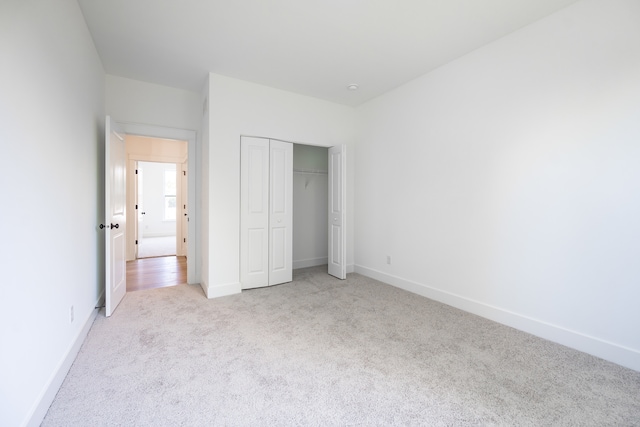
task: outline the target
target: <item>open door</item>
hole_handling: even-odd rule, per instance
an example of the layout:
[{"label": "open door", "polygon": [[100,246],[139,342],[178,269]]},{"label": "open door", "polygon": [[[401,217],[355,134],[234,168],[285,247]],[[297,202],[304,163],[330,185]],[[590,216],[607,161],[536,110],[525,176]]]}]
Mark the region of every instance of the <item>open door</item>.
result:
[{"label": "open door", "polygon": [[329,147],[328,154],[328,255],[328,273],[340,279],[346,279],[346,232],[345,228],[346,222],[346,145]]},{"label": "open door", "polygon": [[105,288],[105,300],[106,316],[110,317],[126,293],[126,159],[125,143],[122,132],[118,133],[118,125],[107,115],[105,125],[106,136],[105,147],[105,225],[106,229],[105,246],[105,271],[106,275]]}]

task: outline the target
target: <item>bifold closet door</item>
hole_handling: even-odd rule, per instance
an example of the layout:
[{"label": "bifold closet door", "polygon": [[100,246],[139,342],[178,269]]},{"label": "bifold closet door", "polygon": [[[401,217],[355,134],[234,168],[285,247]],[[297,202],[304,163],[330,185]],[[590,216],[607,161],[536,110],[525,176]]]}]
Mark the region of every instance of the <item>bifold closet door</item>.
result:
[{"label": "bifold closet door", "polygon": [[284,283],[292,280],[292,209],[293,153],[292,144],[261,138],[241,137],[241,237],[240,278],[243,289],[247,289]]},{"label": "bifold closet door", "polygon": [[293,206],[293,144],[279,141],[270,140],[269,199],[269,220],[270,224],[269,233],[269,286],[292,281],[292,244],[293,216],[292,212]]},{"label": "bifold closet door", "polygon": [[328,165],[329,167],[328,176],[328,273],[340,279],[346,279],[346,145],[329,147],[328,156]]},{"label": "bifold closet door", "polygon": [[241,141],[241,252],[241,281],[243,290],[268,285],[268,271],[269,197],[268,177],[269,173],[269,140],[243,137]]}]

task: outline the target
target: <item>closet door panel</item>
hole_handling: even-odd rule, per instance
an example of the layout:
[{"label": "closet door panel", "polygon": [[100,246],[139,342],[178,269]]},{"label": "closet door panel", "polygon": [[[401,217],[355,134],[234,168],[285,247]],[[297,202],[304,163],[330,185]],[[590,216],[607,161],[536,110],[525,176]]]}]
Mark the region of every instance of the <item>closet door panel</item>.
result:
[{"label": "closet door panel", "polygon": [[271,237],[271,271],[274,273],[278,273],[283,271],[287,268],[286,257],[286,253],[287,245],[286,241],[287,235],[287,231],[285,227],[273,227]]},{"label": "closet door panel", "polygon": [[269,265],[269,284],[273,285],[292,281],[292,258],[293,200],[293,144],[271,140],[270,146],[269,201],[270,242]]},{"label": "closet door panel", "polygon": [[240,238],[241,256],[240,262],[241,268],[240,278],[243,289],[268,286],[269,282],[269,147],[269,141],[265,139],[242,137],[241,142],[241,234]]},{"label": "closet door panel", "polygon": [[328,159],[329,168],[328,177],[329,181],[328,186],[329,191],[328,198],[328,269],[329,274],[341,279],[346,279],[346,232],[345,228],[346,222],[346,146],[342,145],[329,148]]},{"label": "closet door panel", "polygon": [[268,238],[264,229],[248,229],[248,271],[249,275],[260,275],[265,273],[266,269],[267,261],[265,258],[265,254],[263,249],[264,245]]}]

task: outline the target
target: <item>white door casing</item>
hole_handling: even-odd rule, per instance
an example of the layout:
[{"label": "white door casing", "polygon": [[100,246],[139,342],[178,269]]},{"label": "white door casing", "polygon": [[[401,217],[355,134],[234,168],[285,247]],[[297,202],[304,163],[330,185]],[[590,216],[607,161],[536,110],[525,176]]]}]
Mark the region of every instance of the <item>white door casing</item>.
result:
[{"label": "white door casing", "polygon": [[240,278],[243,289],[247,289],[274,285],[291,281],[293,258],[292,250],[293,240],[292,232],[293,228],[293,144],[264,138],[241,137],[241,237]]},{"label": "white door casing", "polygon": [[[138,175],[134,174],[137,168],[137,161],[129,159],[127,161],[127,172],[126,176],[127,184],[127,234],[126,238],[127,244],[127,249],[126,253],[128,262],[137,258],[137,246],[136,242],[138,231],[137,207],[138,203],[137,194],[137,179]],[[125,137],[125,148],[126,146],[126,135]]]},{"label": "white door casing", "polygon": [[329,147],[328,154],[328,226],[328,273],[340,279],[346,279],[346,185],[346,145]]},{"label": "white door casing", "polygon": [[[139,207],[140,200],[139,199],[139,175],[137,174],[138,166],[138,162],[134,160],[130,160],[130,167],[133,166],[134,173],[135,179],[133,179],[133,185],[127,188],[132,189],[133,193],[131,196],[133,197],[133,206],[134,208],[132,226],[133,224],[133,234],[135,238],[133,248],[133,258],[129,257],[128,256],[128,260],[134,260],[138,258],[138,242],[140,226],[141,217]],[[127,205],[131,207],[132,203]],[[125,148],[126,146],[126,139],[125,141]],[[126,239],[129,241],[132,239]]]},{"label": "white door casing", "polygon": [[180,199],[178,205],[176,222],[177,228],[177,245],[176,247],[178,256],[187,256],[187,247],[186,238],[188,234],[188,199],[187,183],[188,165],[186,161],[177,166],[179,175],[178,178],[179,193]]},{"label": "white door casing", "polygon": [[105,309],[107,317],[111,316],[126,293],[126,159],[125,141],[122,135],[118,133],[120,127],[107,115],[105,123],[105,224],[106,228],[105,247]]},{"label": "white door casing", "polygon": [[269,286],[292,281],[292,272],[293,256],[292,249],[293,241],[292,237],[293,223],[293,144],[274,140],[270,140],[269,197],[269,243],[270,247],[269,254]]}]

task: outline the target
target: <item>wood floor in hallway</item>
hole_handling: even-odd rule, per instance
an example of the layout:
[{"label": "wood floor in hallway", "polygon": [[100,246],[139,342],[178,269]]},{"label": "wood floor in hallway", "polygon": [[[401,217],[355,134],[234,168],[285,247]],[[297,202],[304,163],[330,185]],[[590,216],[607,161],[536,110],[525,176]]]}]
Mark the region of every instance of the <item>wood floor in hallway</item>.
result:
[{"label": "wood floor in hallway", "polygon": [[186,257],[182,256],[167,256],[161,257],[139,259],[127,262],[127,292],[134,291],[172,286],[187,283],[187,266]]}]

